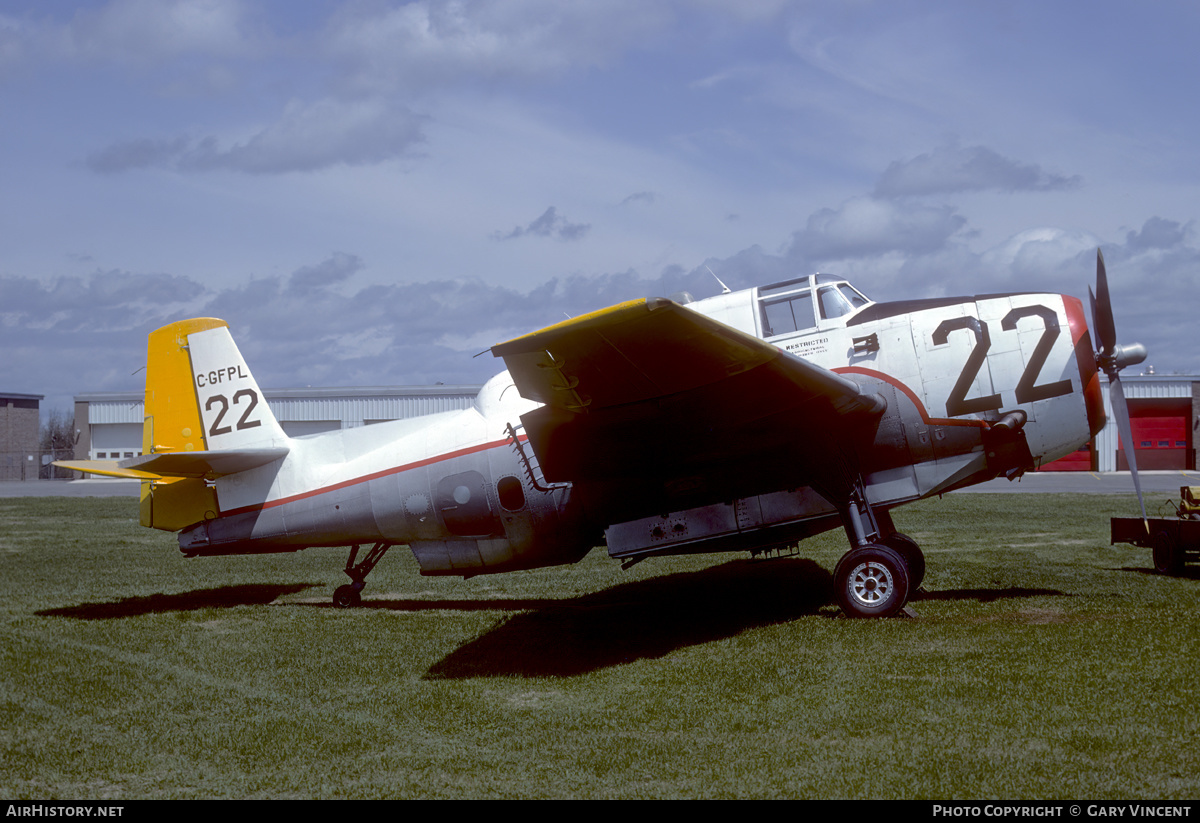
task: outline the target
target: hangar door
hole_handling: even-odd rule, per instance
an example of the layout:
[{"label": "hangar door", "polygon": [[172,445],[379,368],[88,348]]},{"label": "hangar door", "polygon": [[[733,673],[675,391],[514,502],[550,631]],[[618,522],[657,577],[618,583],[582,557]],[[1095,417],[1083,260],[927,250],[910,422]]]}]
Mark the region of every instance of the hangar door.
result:
[{"label": "hangar door", "polygon": [[[1150,401],[1131,401],[1131,428],[1139,470],[1183,470],[1191,468],[1189,435],[1190,403],[1166,405],[1162,400],[1156,402]],[[1124,450],[1129,446],[1122,442],[1117,457],[1117,467],[1119,471],[1128,471],[1128,463]]]}]

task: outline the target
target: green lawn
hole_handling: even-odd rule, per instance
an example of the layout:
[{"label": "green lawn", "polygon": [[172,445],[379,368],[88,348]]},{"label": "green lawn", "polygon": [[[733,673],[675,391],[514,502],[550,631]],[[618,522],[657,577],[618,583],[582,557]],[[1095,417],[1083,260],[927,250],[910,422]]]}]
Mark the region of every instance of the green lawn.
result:
[{"label": "green lawn", "polygon": [[1109,517],[1137,512],[1128,498],[975,494],[928,501],[896,511],[897,526],[923,544],[930,565],[926,583],[911,603],[919,619],[846,621],[831,604],[830,571],[846,547],[840,531],[802,544],[809,559],[750,561],[737,554],[646,561],[625,573],[599,549],[576,566],[467,580],[421,578],[408,551],[396,548],[370,577],[363,608],[337,611],[328,604],[346,558],[341,550],[311,550],[293,555],[183,560],[170,534],[141,529],[132,498],[0,499],[0,584],[3,588],[0,750],[0,795],[11,798],[278,797],[614,798],[749,797],[894,798],[1193,798],[1200,794],[1197,712],[1193,711],[1200,574],[1177,579],[1154,576],[1148,551],[1108,544]]}]

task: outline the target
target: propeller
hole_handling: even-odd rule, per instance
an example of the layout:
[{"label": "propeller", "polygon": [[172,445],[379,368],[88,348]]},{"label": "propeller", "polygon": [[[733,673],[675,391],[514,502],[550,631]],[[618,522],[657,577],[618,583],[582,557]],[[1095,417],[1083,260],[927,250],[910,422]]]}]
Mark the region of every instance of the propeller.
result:
[{"label": "propeller", "polygon": [[1118,432],[1123,443],[1142,514],[1144,523],[1148,530],[1148,521],[1138,474],[1128,406],[1120,380],[1119,371],[1125,367],[1143,362],[1147,356],[1147,350],[1142,344],[1136,343],[1125,346],[1117,344],[1115,327],[1105,265],[1102,253],[1098,248],[1097,256],[1096,294],[1089,287],[1093,324],[1100,348],[1095,354],[1097,365],[1109,378],[1111,403],[1117,419]]}]

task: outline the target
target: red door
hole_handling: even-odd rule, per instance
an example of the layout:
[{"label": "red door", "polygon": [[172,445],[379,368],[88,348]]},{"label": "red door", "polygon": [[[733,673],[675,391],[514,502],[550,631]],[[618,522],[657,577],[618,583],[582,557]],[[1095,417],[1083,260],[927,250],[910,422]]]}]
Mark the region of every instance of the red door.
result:
[{"label": "red door", "polygon": [[[1139,470],[1182,470],[1187,468],[1188,441],[1187,419],[1177,415],[1133,416],[1130,421]],[[1125,444],[1121,442],[1121,449],[1118,453],[1118,471],[1128,471],[1128,465],[1124,452]]]}]

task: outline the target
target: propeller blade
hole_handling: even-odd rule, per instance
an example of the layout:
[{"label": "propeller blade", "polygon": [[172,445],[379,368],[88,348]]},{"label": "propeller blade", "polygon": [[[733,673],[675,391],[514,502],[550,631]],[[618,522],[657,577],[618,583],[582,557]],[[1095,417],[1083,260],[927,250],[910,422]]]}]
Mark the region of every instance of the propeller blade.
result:
[{"label": "propeller blade", "polygon": [[[1091,313],[1091,319],[1092,323],[1091,328],[1093,332],[1096,344],[1103,347],[1103,345],[1099,338],[1099,324],[1097,300],[1091,287],[1089,285],[1088,291]],[[1096,355],[1097,362],[1100,362],[1101,352],[1097,350]]]},{"label": "propeller blade", "polygon": [[1109,378],[1111,406],[1115,415],[1120,439],[1124,444],[1126,457],[1141,509],[1144,527],[1149,531],[1148,521],[1136,463],[1136,448],[1133,438],[1128,405],[1119,376],[1120,369],[1142,362],[1146,357],[1146,348],[1140,344],[1118,346],[1105,264],[1102,251],[1097,248],[1096,279],[1096,292],[1089,291],[1092,314],[1093,327],[1100,349],[1095,354],[1097,364]]},{"label": "propeller blade", "polygon": [[1111,356],[1116,346],[1116,334],[1111,301],[1104,261],[1102,253],[1098,248],[1097,252],[1096,295],[1092,297],[1093,320],[1102,356],[1107,357]]},{"label": "propeller blade", "polygon": [[1135,444],[1133,440],[1128,406],[1119,377],[1115,373],[1110,379],[1110,397],[1115,415],[1121,440],[1125,447],[1125,453],[1141,509],[1144,524],[1148,532],[1148,521],[1136,463]]}]

